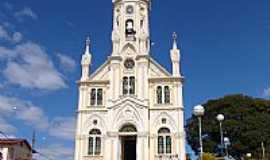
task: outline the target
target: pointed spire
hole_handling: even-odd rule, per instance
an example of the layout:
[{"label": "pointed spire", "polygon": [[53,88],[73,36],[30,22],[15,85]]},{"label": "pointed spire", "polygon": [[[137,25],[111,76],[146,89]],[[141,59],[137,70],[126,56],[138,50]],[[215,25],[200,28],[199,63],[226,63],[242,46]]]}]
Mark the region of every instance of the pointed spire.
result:
[{"label": "pointed spire", "polygon": [[91,37],[87,36],[85,44],[86,46],[85,50],[85,54],[90,54],[90,42],[91,44],[90,38]]},{"label": "pointed spire", "polygon": [[176,32],[174,32],[172,36],[173,38],[173,49],[178,49],[177,43],[177,39],[178,37]]}]

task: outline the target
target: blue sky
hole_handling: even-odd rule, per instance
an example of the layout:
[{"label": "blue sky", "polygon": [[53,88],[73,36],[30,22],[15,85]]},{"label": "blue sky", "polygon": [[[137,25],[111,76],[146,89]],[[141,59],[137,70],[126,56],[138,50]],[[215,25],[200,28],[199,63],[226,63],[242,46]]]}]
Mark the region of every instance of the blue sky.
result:
[{"label": "blue sky", "polygon": [[[30,138],[34,129],[37,133],[37,148],[56,159],[60,157],[70,157],[73,150],[73,141],[74,119],[77,103],[77,93],[76,80],[80,78],[80,61],[86,35],[90,35],[92,43],[93,64],[92,69],[96,69],[110,55],[111,49],[110,37],[112,26],[112,4],[110,0],[105,1],[93,0],[67,1],[56,1],[50,0],[42,1],[28,0],[22,1],[10,0],[0,2],[0,112],[0,129],[11,136]],[[264,0],[257,1],[251,0],[229,0],[225,1],[209,0],[200,1],[190,0],[177,0],[157,1],[153,0],[151,15],[151,40],[156,44],[152,47],[151,55],[166,68],[171,71],[169,52],[172,45],[171,34],[177,31],[181,50],[182,72],[186,79],[184,93],[185,97],[186,117],[191,115],[192,106],[202,103],[209,99],[220,97],[227,94],[242,93],[257,97],[270,98],[270,78],[269,74],[270,62],[270,1]]]}]

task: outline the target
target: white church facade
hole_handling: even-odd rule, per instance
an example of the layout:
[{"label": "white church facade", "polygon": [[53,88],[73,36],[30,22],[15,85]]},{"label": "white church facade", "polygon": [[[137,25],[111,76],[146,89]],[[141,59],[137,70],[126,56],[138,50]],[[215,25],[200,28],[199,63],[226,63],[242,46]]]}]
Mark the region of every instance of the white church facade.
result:
[{"label": "white church facade", "polygon": [[150,56],[150,31],[149,24],[150,0],[113,0],[113,11],[112,52],[108,59],[95,71],[91,73],[92,55],[90,49],[90,38],[87,39],[85,52],[82,56],[82,75],[78,83],[79,96],[78,100],[77,121],[74,160],[185,160],[185,142],[184,119],[183,92],[183,78],[180,72],[180,51],[177,46],[176,34],[173,35],[173,46],[170,52],[172,70],[171,74]]}]

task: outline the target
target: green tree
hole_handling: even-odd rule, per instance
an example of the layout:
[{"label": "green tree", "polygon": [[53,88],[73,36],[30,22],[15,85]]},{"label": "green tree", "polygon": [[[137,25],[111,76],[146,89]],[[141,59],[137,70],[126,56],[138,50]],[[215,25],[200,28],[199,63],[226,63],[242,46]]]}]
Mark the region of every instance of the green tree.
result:
[{"label": "green tree", "polygon": [[[261,99],[249,97],[241,94],[236,95],[231,95],[215,100],[210,100],[206,103],[202,105],[205,107],[205,114],[202,118],[202,122],[204,139],[203,138],[204,151],[214,153],[218,144],[220,143],[220,138],[219,125],[216,116],[221,113],[225,115],[225,119],[223,123],[224,136],[229,137],[231,141],[231,146],[229,150],[230,154],[235,157],[239,157],[245,154],[250,152],[255,158],[260,159],[262,154],[261,146],[261,142],[264,142],[265,146],[266,155],[266,159],[270,159],[270,101],[268,100]],[[196,117],[192,116],[188,121],[186,127],[187,136],[187,140],[190,145],[197,154],[199,150],[198,131],[198,122]]]},{"label": "green tree", "polygon": [[215,156],[213,154],[209,153],[204,153],[203,156],[203,160],[216,160]]}]

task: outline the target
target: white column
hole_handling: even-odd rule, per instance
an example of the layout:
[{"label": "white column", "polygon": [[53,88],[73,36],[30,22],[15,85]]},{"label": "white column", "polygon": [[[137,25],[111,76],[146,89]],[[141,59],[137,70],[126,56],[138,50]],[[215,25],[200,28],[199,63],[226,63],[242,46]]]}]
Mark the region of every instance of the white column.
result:
[{"label": "white column", "polygon": [[137,138],[137,143],[136,148],[137,152],[136,156],[136,160],[144,160],[143,157],[143,147],[144,147],[142,143],[142,139],[139,135]]},{"label": "white column", "polygon": [[146,57],[138,57],[138,64],[137,77],[136,75],[137,81],[137,90],[138,98],[143,99],[148,99],[148,72],[147,68],[148,61]]},{"label": "white column", "polygon": [[112,160],[119,160],[120,156],[119,158],[120,154],[119,151],[121,150],[117,147],[119,147],[119,138],[117,137],[113,137],[113,146],[112,151],[113,155]]}]

